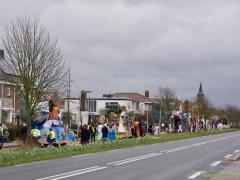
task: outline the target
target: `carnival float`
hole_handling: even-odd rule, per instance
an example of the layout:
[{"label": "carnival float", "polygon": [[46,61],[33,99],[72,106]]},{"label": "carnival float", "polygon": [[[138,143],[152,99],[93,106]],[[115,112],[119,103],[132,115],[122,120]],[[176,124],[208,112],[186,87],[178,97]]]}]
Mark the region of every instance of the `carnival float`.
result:
[{"label": "carnival float", "polygon": [[[101,116],[102,114],[105,118],[103,119],[102,117],[101,120],[99,122],[100,124],[104,124],[105,123],[111,126],[118,124],[118,129],[116,132],[116,137],[122,139],[120,138],[125,138],[132,137],[131,129],[134,128],[135,134],[135,136],[140,136],[140,123],[134,118],[135,116],[134,111],[124,112],[124,116],[120,116],[122,115],[122,110],[120,105],[117,106],[106,106],[101,112]],[[123,119],[124,117],[124,121]]]},{"label": "carnival float", "polygon": [[[40,144],[45,146],[48,145],[46,134],[48,133],[50,128],[52,128],[52,129],[55,133],[56,143],[55,141],[54,145],[65,145],[71,143],[74,139],[74,132],[69,130],[68,125],[67,125],[62,122],[58,115],[59,114],[59,110],[58,106],[54,104],[54,102],[49,98],[40,102],[39,103],[36,109],[30,118],[31,126],[32,129],[37,128],[41,133],[41,135],[38,141],[39,143]],[[25,103],[24,99],[20,96],[20,103],[19,116],[21,120],[25,123],[26,123],[26,114]]]}]

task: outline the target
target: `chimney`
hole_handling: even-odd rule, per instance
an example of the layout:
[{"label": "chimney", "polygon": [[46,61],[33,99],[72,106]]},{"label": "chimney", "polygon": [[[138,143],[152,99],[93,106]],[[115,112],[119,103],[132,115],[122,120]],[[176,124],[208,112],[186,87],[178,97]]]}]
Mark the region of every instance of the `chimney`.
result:
[{"label": "chimney", "polygon": [[0,59],[4,59],[4,52],[1,48],[0,53]]},{"label": "chimney", "polygon": [[112,94],[103,94],[103,97],[110,98],[114,97],[113,96]]},{"label": "chimney", "polygon": [[147,89],[145,92],[145,97],[149,98],[149,91]]}]

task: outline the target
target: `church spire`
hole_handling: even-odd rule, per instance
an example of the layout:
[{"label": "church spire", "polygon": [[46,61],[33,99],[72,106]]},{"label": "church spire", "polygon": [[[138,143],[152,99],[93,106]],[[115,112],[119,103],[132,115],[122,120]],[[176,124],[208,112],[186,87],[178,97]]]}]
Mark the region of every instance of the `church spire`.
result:
[{"label": "church spire", "polygon": [[197,102],[199,102],[203,103],[204,101],[204,94],[202,88],[202,84],[200,81],[199,93],[198,91],[197,98]]},{"label": "church spire", "polygon": [[201,81],[200,83],[199,92],[198,94],[203,94],[202,85]]}]

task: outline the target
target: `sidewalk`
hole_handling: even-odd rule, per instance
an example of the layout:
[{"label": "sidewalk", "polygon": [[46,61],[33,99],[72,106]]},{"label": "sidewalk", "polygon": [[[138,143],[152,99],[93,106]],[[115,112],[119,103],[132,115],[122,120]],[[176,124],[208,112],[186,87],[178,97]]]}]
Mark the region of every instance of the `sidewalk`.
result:
[{"label": "sidewalk", "polygon": [[21,146],[22,146],[22,141],[18,140],[8,143],[5,142],[3,145],[2,150],[4,151],[5,150],[6,151],[15,149]]},{"label": "sidewalk", "polygon": [[[3,145],[2,150],[5,151],[12,150],[22,146],[22,141],[21,140],[18,140],[8,143],[5,142]],[[76,139],[72,142],[75,144],[79,144],[80,142],[80,140],[76,140]]]},{"label": "sidewalk", "polygon": [[233,162],[229,165],[224,168],[224,169],[219,172],[218,172],[217,176],[214,176],[216,177],[209,180],[239,180],[240,178],[240,153],[237,154],[233,157],[231,159]]}]

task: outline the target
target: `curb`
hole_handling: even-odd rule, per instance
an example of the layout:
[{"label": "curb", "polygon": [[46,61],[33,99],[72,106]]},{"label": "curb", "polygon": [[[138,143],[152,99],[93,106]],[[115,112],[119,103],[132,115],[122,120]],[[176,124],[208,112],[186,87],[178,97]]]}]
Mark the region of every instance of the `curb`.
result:
[{"label": "curb", "polygon": [[240,159],[240,153],[237,153],[237,154],[230,158],[230,160],[234,161],[238,161],[236,160]]}]

